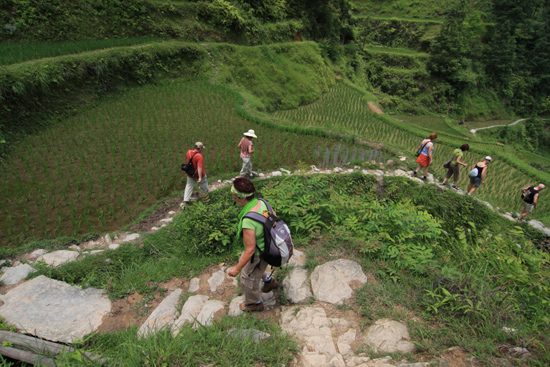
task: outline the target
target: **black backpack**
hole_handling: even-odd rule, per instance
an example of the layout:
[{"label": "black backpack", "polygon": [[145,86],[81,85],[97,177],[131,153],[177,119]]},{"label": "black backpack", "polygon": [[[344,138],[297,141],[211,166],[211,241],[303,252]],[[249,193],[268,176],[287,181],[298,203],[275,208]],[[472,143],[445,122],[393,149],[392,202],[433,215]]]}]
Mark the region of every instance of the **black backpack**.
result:
[{"label": "black backpack", "polygon": [[181,170],[185,172],[190,176],[194,176],[195,172],[195,169],[193,163],[193,159],[196,154],[198,154],[198,152],[194,154],[189,161],[189,163],[183,163],[181,166]]},{"label": "black backpack", "polygon": [[529,199],[530,195],[531,197],[532,191],[530,188],[528,189],[524,192],[522,192],[521,197],[524,200]]},{"label": "black backpack", "polygon": [[244,217],[245,217],[255,220],[263,224],[264,228],[264,251],[260,251],[260,258],[267,262],[268,264],[276,267],[280,267],[286,264],[293,255],[293,243],[288,226],[282,220],[275,216],[272,209],[265,199],[260,198],[261,201],[264,202],[268,210],[266,216],[253,212],[246,213]]}]

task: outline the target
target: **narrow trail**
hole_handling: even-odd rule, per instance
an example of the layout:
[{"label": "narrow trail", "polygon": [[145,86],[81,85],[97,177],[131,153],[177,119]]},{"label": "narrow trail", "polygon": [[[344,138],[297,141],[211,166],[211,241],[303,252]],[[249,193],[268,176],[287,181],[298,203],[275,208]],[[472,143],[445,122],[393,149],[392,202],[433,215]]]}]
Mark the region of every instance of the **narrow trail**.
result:
[{"label": "narrow trail", "polygon": [[486,127],[482,127],[477,129],[471,129],[470,131],[475,137],[476,132],[480,130],[492,128],[499,127],[508,126],[512,126],[517,124],[522,121],[524,121],[527,119],[523,118],[525,119],[520,119],[510,124],[498,125],[494,125]]}]

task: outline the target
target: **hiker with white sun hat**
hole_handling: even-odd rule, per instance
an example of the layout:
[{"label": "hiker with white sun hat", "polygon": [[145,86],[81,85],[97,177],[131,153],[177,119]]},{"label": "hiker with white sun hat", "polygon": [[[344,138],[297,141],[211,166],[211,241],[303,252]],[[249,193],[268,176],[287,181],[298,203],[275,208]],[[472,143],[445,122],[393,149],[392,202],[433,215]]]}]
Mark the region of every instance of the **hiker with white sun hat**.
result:
[{"label": "hiker with white sun hat", "polygon": [[257,137],[253,129],[247,131],[242,134],[244,135],[238,145],[240,149],[240,156],[243,162],[242,168],[239,174],[244,177],[251,178],[256,175],[252,170],[251,155],[254,151],[252,139]]}]

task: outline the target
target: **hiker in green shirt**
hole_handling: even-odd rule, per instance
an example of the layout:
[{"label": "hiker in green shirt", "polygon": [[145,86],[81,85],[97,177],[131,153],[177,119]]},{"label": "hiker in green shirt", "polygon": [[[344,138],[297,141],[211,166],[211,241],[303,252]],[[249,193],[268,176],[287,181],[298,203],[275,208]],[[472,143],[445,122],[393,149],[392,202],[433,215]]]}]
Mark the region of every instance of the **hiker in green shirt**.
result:
[{"label": "hiker in green shirt", "polygon": [[260,298],[260,282],[263,278],[264,285],[261,289],[261,292],[267,293],[273,289],[278,287],[278,282],[265,273],[268,263],[259,257],[259,251],[263,251],[265,245],[263,224],[253,219],[243,217],[249,212],[254,212],[262,214],[268,210],[266,204],[254,198],[255,188],[251,181],[243,177],[239,177],[234,180],[231,192],[235,202],[243,208],[239,215],[239,225],[237,233],[237,240],[242,235],[246,249],[236,266],[228,271],[228,275],[234,277],[241,273],[240,282],[243,292],[245,302],[240,305],[241,310],[246,312],[257,311],[264,311],[264,306]]},{"label": "hiker in green shirt", "polygon": [[467,168],[467,164],[461,161],[463,157],[464,151],[469,150],[469,144],[464,144],[459,148],[454,150],[452,154],[453,158],[449,165],[447,173],[442,183],[444,186],[448,179],[454,174],[454,182],[451,186],[453,189],[458,190],[457,183],[459,179],[459,164]]}]

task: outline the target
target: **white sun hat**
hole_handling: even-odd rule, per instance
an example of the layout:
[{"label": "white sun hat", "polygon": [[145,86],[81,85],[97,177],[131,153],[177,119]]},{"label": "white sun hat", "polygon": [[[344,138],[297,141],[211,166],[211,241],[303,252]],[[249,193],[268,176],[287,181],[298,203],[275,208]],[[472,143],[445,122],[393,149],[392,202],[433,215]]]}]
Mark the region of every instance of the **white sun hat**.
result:
[{"label": "white sun hat", "polygon": [[248,130],[247,132],[243,133],[244,136],[253,137],[253,138],[257,138],[253,129]]}]

